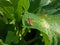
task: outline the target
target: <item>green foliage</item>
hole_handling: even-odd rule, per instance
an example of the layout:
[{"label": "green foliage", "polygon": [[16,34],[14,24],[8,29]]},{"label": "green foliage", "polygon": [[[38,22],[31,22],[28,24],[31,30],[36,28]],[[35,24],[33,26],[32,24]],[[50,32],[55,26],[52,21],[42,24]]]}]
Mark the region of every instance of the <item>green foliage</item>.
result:
[{"label": "green foliage", "polygon": [[60,42],[60,0],[0,0],[0,45],[60,45],[59,40]]}]

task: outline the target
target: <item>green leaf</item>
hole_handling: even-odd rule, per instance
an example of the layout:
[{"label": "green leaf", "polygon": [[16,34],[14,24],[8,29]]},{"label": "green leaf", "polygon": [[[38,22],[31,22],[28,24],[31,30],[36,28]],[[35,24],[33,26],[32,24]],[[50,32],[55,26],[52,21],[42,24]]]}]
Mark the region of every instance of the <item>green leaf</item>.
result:
[{"label": "green leaf", "polygon": [[5,0],[0,0],[0,6],[11,6],[12,5],[9,1]]},{"label": "green leaf", "polygon": [[57,35],[58,34],[54,33],[52,45],[57,45],[58,44],[58,40]]},{"label": "green leaf", "polygon": [[[53,11],[57,10],[58,11],[60,7],[60,0],[51,0],[51,3],[50,4],[43,7],[43,9],[45,9],[48,13],[48,10],[53,10],[51,11],[55,10]],[[53,3],[55,4],[52,4]]]},{"label": "green leaf", "polygon": [[[26,12],[24,16],[23,15],[22,23],[23,21],[23,26],[27,27],[28,28],[32,28],[37,29],[41,31],[43,36],[43,40],[45,41],[45,45],[51,45],[53,36],[54,35],[52,31],[50,30],[50,26],[47,21],[43,18],[39,17],[34,14]],[[28,18],[31,18],[33,23],[33,25],[30,25],[29,22]]]},{"label": "green leaf", "polygon": [[2,11],[0,11],[0,21],[6,23],[8,22],[7,18],[4,16],[2,15],[4,15]]},{"label": "green leaf", "polygon": [[3,41],[4,40],[0,39],[0,45],[9,45],[4,43],[3,42]]},{"label": "green leaf", "polygon": [[[16,2],[16,6],[14,8],[16,14],[15,15],[17,22],[20,22],[21,20],[22,15],[24,12],[28,10],[29,6],[30,5],[29,0],[19,0]],[[15,0],[14,0],[15,1]],[[15,8],[16,7],[16,8]]]},{"label": "green leaf", "polygon": [[43,13],[48,14],[50,15],[55,13],[59,10],[57,9],[42,9],[40,13],[41,15],[42,13],[45,14]]},{"label": "green leaf", "polygon": [[28,10],[28,9],[30,5],[30,4],[29,0],[21,0],[19,1],[21,2],[17,3],[23,7],[25,11]]},{"label": "green leaf", "polygon": [[8,31],[8,33],[6,37],[5,43],[9,44],[13,43],[12,42],[16,44],[17,42],[18,44],[19,39],[18,41],[18,36],[14,33],[16,32],[10,31]]},{"label": "green leaf", "polygon": [[4,22],[9,22],[8,19],[11,20],[15,19],[14,18],[14,14],[12,13],[14,13],[14,9],[11,3],[9,2],[11,1],[5,0],[0,0],[0,10],[3,14],[3,18]]},{"label": "green leaf", "polygon": [[13,19],[14,18],[13,9],[12,7],[0,7],[1,11],[5,14],[4,16],[9,19]]},{"label": "green leaf", "polygon": [[29,4],[29,0],[19,0],[17,6],[17,11],[19,12],[17,12],[19,15],[25,11],[27,11],[29,7],[30,3]]},{"label": "green leaf", "polygon": [[0,11],[1,11],[6,15],[3,15],[10,19],[11,19],[15,18],[12,16],[14,16],[13,11],[13,7],[11,7],[7,6],[9,7],[2,6],[4,7],[0,7]]},{"label": "green leaf", "polygon": [[[54,44],[55,45],[57,45],[57,41],[58,43],[57,39],[58,41],[57,36],[58,33],[60,36],[60,29],[59,31],[60,27],[60,20],[59,22],[60,18],[60,14],[56,14],[58,15],[47,15],[49,16],[45,17],[45,20],[49,23],[51,31],[55,33],[53,33],[54,37],[53,35],[54,41],[53,40]],[[57,33],[57,34],[56,35],[56,33]]]},{"label": "green leaf", "polygon": [[[8,5],[9,6],[3,6],[3,4],[0,8],[0,12],[2,12],[2,14],[0,14],[4,17],[2,18],[5,23],[7,23],[13,20],[14,18],[14,13],[13,15],[14,10],[13,7]],[[9,20],[8,21],[8,19],[9,19]]]},{"label": "green leaf", "polygon": [[31,0],[30,2],[30,6],[28,10],[28,11],[33,13],[37,12],[40,7],[40,0]]},{"label": "green leaf", "polygon": [[56,14],[58,15],[49,15],[46,17],[45,18],[45,19],[49,24],[51,27],[50,28],[55,31],[59,33],[60,34],[59,30],[60,28],[59,29],[60,25],[60,20],[59,22],[60,18],[60,14]]},{"label": "green leaf", "polygon": [[44,7],[43,6],[49,5],[47,4],[51,3],[51,0],[41,0],[40,5],[40,6]]},{"label": "green leaf", "polygon": [[60,45],[60,34],[57,33],[58,39],[58,44],[56,45]]}]

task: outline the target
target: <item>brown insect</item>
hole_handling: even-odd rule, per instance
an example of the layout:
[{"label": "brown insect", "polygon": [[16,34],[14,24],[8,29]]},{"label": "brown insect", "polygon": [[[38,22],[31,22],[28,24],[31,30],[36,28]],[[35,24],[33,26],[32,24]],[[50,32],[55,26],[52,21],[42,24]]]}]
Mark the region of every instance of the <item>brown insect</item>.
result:
[{"label": "brown insect", "polygon": [[34,24],[31,18],[28,18],[28,20],[29,24],[33,26]]},{"label": "brown insect", "polygon": [[49,14],[44,14],[45,17],[49,16],[47,15]]}]

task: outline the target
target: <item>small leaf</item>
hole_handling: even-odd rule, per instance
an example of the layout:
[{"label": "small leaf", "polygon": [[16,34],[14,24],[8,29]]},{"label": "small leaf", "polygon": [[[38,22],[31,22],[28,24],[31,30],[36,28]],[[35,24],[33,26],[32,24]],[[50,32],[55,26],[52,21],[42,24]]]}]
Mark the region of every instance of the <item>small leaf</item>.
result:
[{"label": "small leaf", "polygon": [[21,14],[23,11],[27,11],[29,7],[30,3],[29,4],[29,0],[19,0],[17,6],[17,11],[19,12],[16,12]]},{"label": "small leaf", "polygon": [[8,31],[8,33],[6,37],[5,43],[9,44],[13,43],[12,42],[16,44],[17,42],[18,44],[18,36],[12,31]]},{"label": "small leaf", "polygon": [[52,2],[51,1],[51,0],[41,0],[40,4],[42,7],[47,5]]}]

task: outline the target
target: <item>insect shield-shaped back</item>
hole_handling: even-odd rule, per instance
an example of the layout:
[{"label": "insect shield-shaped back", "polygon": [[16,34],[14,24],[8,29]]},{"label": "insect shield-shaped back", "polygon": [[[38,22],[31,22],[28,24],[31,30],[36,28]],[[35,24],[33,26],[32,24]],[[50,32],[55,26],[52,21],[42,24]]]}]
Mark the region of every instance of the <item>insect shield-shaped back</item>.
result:
[{"label": "insect shield-shaped back", "polygon": [[28,18],[28,22],[32,27],[34,24],[34,23],[31,18]]}]

